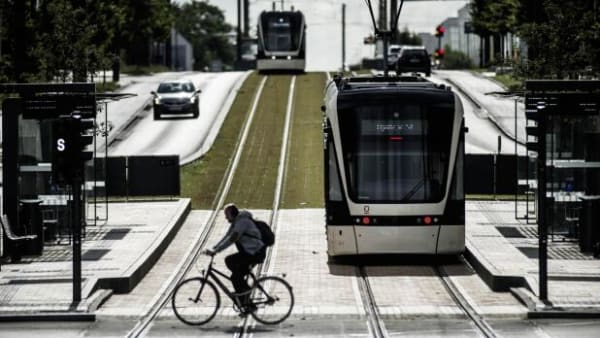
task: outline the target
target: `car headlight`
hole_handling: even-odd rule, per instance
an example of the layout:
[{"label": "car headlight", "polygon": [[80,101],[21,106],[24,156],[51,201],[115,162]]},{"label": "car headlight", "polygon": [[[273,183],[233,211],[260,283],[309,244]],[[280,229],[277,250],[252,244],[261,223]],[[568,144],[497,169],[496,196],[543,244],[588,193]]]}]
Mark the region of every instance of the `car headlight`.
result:
[{"label": "car headlight", "polygon": [[155,97],[157,98],[154,98],[154,104],[156,105],[160,105],[161,103],[161,101],[159,97]]},{"label": "car headlight", "polygon": [[196,96],[192,96],[194,97],[191,97],[189,101],[191,102],[189,103],[193,103],[192,104],[196,102],[197,101],[197,97]]}]

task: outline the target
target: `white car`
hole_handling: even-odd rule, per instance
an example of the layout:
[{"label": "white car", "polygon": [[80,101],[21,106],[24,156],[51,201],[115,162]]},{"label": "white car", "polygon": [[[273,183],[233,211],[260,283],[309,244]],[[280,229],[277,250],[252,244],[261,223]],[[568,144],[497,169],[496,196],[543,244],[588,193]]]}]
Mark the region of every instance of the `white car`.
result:
[{"label": "white car", "polygon": [[399,56],[402,46],[400,45],[390,45],[388,48],[388,67],[393,68],[394,68]]},{"label": "white car", "polygon": [[160,83],[156,92],[152,91],[151,93],[154,97],[153,103],[154,113],[154,119],[157,120],[164,114],[175,115],[188,114],[192,114],[193,118],[197,118],[199,115],[199,95],[202,90],[196,90],[194,84],[190,81],[184,80],[182,81],[169,81]]}]

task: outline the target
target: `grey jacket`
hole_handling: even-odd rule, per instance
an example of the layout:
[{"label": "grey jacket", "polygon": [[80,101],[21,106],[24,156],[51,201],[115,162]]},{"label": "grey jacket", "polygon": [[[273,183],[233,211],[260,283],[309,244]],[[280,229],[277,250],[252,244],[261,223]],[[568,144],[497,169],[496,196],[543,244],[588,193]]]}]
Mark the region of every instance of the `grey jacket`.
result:
[{"label": "grey jacket", "polygon": [[264,245],[260,239],[261,237],[260,232],[252,220],[252,216],[250,212],[243,210],[242,209],[229,228],[225,236],[214,246],[213,251],[218,252],[222,251],[234,243],[238,243],[245,252],[251,255],[256,254]]}]

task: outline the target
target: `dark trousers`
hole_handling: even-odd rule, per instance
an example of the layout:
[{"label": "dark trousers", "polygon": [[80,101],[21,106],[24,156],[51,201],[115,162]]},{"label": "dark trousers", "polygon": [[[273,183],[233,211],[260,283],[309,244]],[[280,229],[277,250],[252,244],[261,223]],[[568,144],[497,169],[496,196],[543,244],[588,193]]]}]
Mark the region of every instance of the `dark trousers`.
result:
[{"label": "dark trousers", "polygon": [[250,264],[254,264],[258,262],[256,257],[248,254],[244,252],[240,252],[227,256],[225,259],[226,266],[230,269],[232,273],[231,277],[232,283],[236,293],[244,292],[250,289],[250,288],[245,280],[246,275],[248,275],[250,271]]}]

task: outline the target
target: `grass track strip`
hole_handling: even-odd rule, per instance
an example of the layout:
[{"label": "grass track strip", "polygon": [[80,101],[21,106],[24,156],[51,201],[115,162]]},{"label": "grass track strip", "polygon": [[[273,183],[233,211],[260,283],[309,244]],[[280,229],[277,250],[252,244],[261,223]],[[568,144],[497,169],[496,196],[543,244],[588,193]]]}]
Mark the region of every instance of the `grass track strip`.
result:
[{"label": "grass track strip", "polygon": [[280,153],[286,107],[291,76],[285,75],[274,75],[269,77],[266,84],[256,112],[256,116],[249,134],[247,142],[248,146],[244,149],[238,170],[231,186],[226,202],[232,202],[246,209],[270,209],[273,203],[278,167],[278,158]]},{"label": "grass track strip", "polygon": [[228,166],[238,140],[240,133],[239,131],[251,109],[253,98],[261,81],[262,77],[253,72],[247,79],[239,91],[237,96],[229,112],[211,149],[201,158],[186,165],[181,168],[181,187],[182,191],[181,196],[192,198],[192,209],[213,209],[215,200],[222,181],[223,175]]},{"label": "grass track strip", "polygon": [[289,157],[284,183],[284,187],[281,205],[281,209],[314,208],[320,208],[324,206],[323,195],[323,147],[322,124],[323,119],[320,107],[323,103],[323,94],[325,83],[325,73],[307,73],[306,75],[298,76],[296,86],[296,98],[294,102],[294,110],[291,134]]}]

